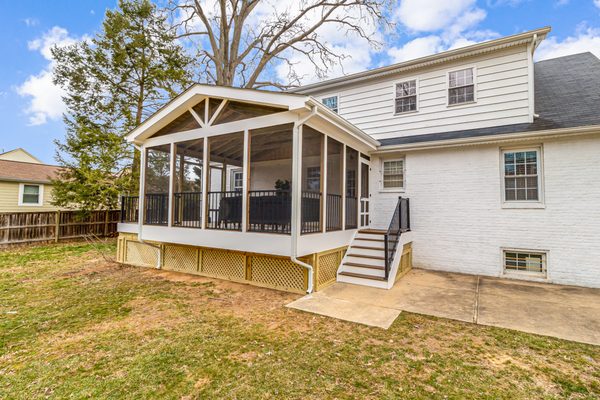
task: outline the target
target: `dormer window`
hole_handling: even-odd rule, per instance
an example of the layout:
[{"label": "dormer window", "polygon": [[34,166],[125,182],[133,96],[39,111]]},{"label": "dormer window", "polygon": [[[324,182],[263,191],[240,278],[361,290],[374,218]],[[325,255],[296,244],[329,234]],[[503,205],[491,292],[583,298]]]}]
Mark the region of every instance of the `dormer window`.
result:
[{"label": "dormer window", "polygon": [[448,105],[456,105],[466,103],[475,102],[474,68],[468,68],[449,73],[448,88]]},{"label": "dormer window", "polygon": [[337,113],[338,113],[338,96],[331,96],[322,99],[322,103],[327,107],[333,111]]},{"label": "dormer window", "polygon": [[408,112],[417,111],[417,84],[416,80],[409,80],[395,84],[395,114],[399,114]]}]

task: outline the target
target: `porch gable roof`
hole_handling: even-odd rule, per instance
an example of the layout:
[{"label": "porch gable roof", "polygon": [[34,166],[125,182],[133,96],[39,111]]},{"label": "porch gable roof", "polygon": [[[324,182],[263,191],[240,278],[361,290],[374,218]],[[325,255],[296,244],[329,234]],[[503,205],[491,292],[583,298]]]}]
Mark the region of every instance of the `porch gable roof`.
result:
[{"label": "porch gable roof", "polygon": [[379,142],[325,106],[319,101],[311,96],[284,92],[277,92],[262,90],[230,87],[202,84],[194,84],[161,108],[128,134],[126,138],[128,142],[139,144],[195,105],[206,98],[216,98],[278,108],[300,114],[305,114],[312,109],[316,110],[315,114],[355,137],[373,149],[379,146]]}]

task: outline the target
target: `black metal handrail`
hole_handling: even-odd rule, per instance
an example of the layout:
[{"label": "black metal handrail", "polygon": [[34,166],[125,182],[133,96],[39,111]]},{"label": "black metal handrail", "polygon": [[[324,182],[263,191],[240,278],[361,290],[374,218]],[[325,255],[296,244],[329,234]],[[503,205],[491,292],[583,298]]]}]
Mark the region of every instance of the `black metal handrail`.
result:
[{"label": "black metal handrail", "polygon": [[121,223],[129,223],[138,222],[139,214],[139,196],[121,196],[121,202],[120,219]]},{"label": "black metal handrail", "polygon": [[402,232],[409,231],[410,229],[410,220],[409,199],[405,198],[399,197],[398,201],[388,228],[384,236],[385,269],[385,279],[388,279],[390,271],[399,240]]},{"label": "black metal handrail", "polygon": [[207,194],[208,217],[206,223],[206,227],[210,229],[231,230],[241,230],[242,222],[242,191],[209,191]]},{"label": "black metal handrail", "polygon": [[177,192],[173,193],[173,226],[184,227],[200,228],[202,221],[202,192],[198,191],[193,191],[189,192]]},{"label": "black metal handrail", "polygon": [[346,205],[345,212],[346,218],[345,225],[346,229],[357,229],[358,220],[357,216],[358,212],[358,201],[357,197],[350,196],[346,196]]},{"label": "black metal handrail", "polygon": [[144,223],[150,225],[168,225],[168,193],[146,193],[144,200]]},{"label": "black metal handrail", "polygon": [[249,216],[248,231],[286,234],[290,234],[291,230],[291,208],[292,198],[290,190],[252,190],[248,192],[249,210],[248,208]]},{"label": "black metal handrail", "polygon": [[335,194],[327,194],[326,199],[326,231],[334,231],[342,229],[342,196]]},{"label": "black metal handrail", "polygon": [[322,232],[321,217],[322,204],[321,206],[322,193],[310,191],[302,191],[301,200],[301,233],[304,234]]}]

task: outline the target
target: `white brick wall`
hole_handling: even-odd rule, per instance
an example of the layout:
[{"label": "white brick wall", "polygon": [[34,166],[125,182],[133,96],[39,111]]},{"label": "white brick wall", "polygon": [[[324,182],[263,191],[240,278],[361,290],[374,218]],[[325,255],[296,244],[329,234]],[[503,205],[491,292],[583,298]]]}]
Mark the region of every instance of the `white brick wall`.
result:
[{"label": "white brick wall", "polygon": [[379,191],[381,159],[372,157],[371,187],[373,210],[372,227],[386,228],[399,195],[410,197],[411,221],[414,238],[413,247],[415,267],[494,276],[502,276],[501,248],[544,250],[548,253],[548,281],[556,283],[600,287],[600,135],[534,143],[543,146],[545,209],[504,209],[501,202],[500,145],[473,146],[441,150],[406,153],[406,193],[383,193]]}]

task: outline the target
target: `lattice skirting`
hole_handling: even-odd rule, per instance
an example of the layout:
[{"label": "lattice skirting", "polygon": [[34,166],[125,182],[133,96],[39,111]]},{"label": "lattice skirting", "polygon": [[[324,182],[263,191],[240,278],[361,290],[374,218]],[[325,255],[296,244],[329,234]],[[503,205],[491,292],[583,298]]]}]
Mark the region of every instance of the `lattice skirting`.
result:
[{"label": "lattice skirting", "polygon": [[[305,293],[308,286],[308,273],[306,269],[295,263],[291,262],[289,258],[270,255],[247,253],[227,250],[187,246],[163,243],[152,243],[155,247],[139,242],[136,235],[121,233],[118,239],[117,258],[118,262],[139,266],[152,267],[160,265],[162,269],[225,279],[297,293]],[[314,290],[319,290],[335,282],[337,270],[345,252],[346,248],[340,248],[300,258],[301,260],[313,266],[315,270],[314,283]]]}]

